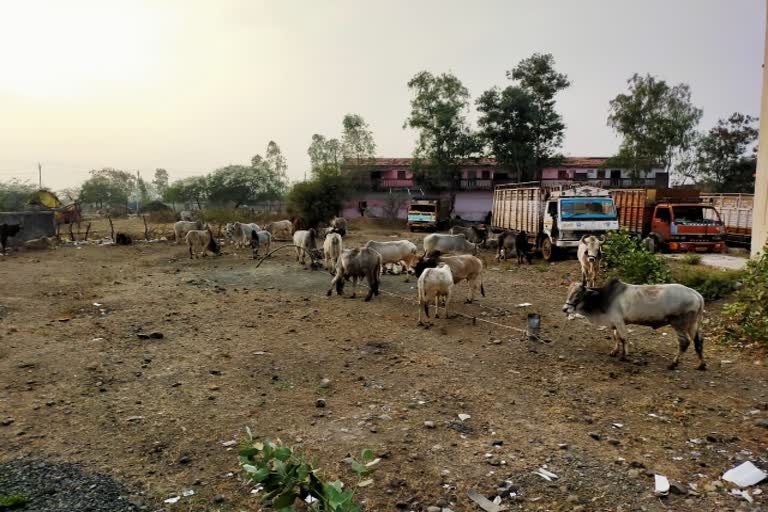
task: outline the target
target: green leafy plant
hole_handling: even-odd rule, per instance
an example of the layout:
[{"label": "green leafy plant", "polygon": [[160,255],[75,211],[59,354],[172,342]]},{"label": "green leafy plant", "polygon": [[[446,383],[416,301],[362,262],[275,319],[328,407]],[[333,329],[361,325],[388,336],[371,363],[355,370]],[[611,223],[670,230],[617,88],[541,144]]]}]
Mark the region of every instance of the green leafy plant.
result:
[{"label": "green leafy plant", "polygon": [[694,253],[688,253],[681,258],[682,262],[688,265],[698,265],[701,263],[702,259],[701,255]]},{"label": "green leafy plant", "polygon": [[27,497],[21,494],[0,494],[0,510],[9,510],[26,506],[29,501]]},{"label": "green leafy plant", "polygon": [[727,340],[743,342],[757,342],[768,345],[768,246],[766,246],[761,254],[756,258],[749,261],[743,276],[743,285],[740,290],[736,302],[723,307],[724,319]]},{"label": "green leafy plant", "polygon": [[609,234],[602,248],[603,255],[602,262],[607,274],[612,277],[617,277],[630,284],[651,284],[668,283],[673,279],[670,270],[662,256],[650,253],[638,243],[638,239],[626,230],[620,230]]},{"label": "green leafy plant", "polygon": [[[343,482],[339,480],[325,481],[315,461],[309,462],[303,454],[284,445],[279,441],[254,441],[251,432],[247,429],[249,440],[239,453],[240,463],[247,479],[263,488],[262,501],[269,503],[278,512],[294,512],[293,504],[298,498],[309,503],[309,509],[316,512],[359,512],[360,508],[354,497],[354,490],[346,490]],[[369,477],[375,470],[381,459],[376,459],[371,449],[366,449],[361,452],[359,461],[351,457],[346,460],[359,480],[355,488],[364,487],[374,483]]]},{"label": "green leafy plant", "polygon": [[717,300],[729,295],[738,289],[740,282],[743,277],[743,273],[739,271],[733,271],[719,270],[708,268],[698,268],[682,267],[675,270],[673,273],[675,281],[696,290],[708,301]]}]

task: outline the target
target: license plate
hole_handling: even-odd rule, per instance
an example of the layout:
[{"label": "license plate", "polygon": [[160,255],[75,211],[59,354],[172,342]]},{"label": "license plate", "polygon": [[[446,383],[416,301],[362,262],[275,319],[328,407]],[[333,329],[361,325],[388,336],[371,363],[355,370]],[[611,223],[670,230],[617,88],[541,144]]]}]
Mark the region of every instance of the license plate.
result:
[{"label": "license plate", "polygon": [[708,248],[706,247],[696,247],[695,250],[697,252],[707,252],[708,250]]}]

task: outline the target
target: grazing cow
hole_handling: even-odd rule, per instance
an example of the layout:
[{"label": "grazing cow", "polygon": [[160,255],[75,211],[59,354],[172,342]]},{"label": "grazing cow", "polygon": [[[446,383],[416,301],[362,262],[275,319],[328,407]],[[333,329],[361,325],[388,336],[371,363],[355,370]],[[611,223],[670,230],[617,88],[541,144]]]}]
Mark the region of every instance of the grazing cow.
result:
[{"label": "grazing cow", "polygon": [[474,299],[474,291],[479,288],[481,295],[485,297],[483,282],[482,278],[483,264],[479,258],[469,255],[461,255],[444,257],[438,252],[433,252],[431,256],[423,258],[414,266],[415,276],[420,277],[426,268],[434,268],[443,263],[449,266],[451,270],[453,278],[453,283],[457,284],[466,279],[469,289],[466,303],[471,303]]},{"label": "grazing cow", "polygon": [[185,235],[192,230],[203,230],[204,226],[200,221],[182,221],[175,222],[174,227],[175,243],[177,244],[181,243],[181,240],[185,239]]},{"label": "grazing cow", "polygon": [[6,248],[9,237],[13,237],[17,235],[22,229],[19,224],[8,224],[4,223],[0,225],[0,246],[1,252],[4,256],[6,253]]},{"label": "grazing cow", "polygon": [[332,219],[330,223],[330,227],[336,230],[337,233],[344,235],[348,230],[348,224],[347,220],[343,217],[337,217],[337,216]]},{"label": "grazing cow", "polygon": [[310,229],[308,230],[299,230],[294,232],[293,237],[293,242],[296,247],[296,260],[305,266],[305,257],[309,256],[313,269],[315,264],[315,255],[317,251],[316,238],[316,233],[314,229]]},{"label": "grazing cow", "polygon": [[435,251],[442,253],[467,253],[475,255],[479,252],[478,244],[467,241],[466,237],[462,234],[455,235],[434,233],[425,237],[423,241],[425,256],[428,256]]},{"label": "grazing cow", "polygon": [[602,254],[601,246],[606,241],[604,236],[599,238],[592,235],[583,235],[580,241],[577,252],[577,257],[581,266],[582,280],[586,280],[589,286],[594,287],[600,270],[600,261]]},{"label": "grazing cow", "polygon": [[475,226],[459,226],[461,225],[450,228],[449,234],[454,235],[463,234],[468,241],[477,244],[482,244],[487,239],[488,235],[487,229],[482,229]]},{"label": "grazing cow", "polygon": [[357,248],[344,250],[338,259],[336,267],[335,275],[326,294],[330,296],[335,285],[338,295],[342,295],[345,280],[352,278],[353,284],[353,292],[351,297],[355,298],[356,294],[357,280],[365,278],[369,289],[365,301],[370,301],[373,295],[379,295],[380,275],[382,263],[381,262],[381,256],[374,250],[367,248],[359,249]]},{"label": "grazing cow", "polygon": [[516,233],[512,231],[505,231],[498,237],[497,252],[496,260],[506,260],[514,253],[516,254],[519,266],[525,260],[532,265],[531,251],[532,247],[525,231]]},{"label": "grazing cow", "polygon": [[270,250],[272,237],[268,231],[263,230],[259,231],[251,231],[251,236],[250,245],[252,252],[253,259],[257,259],[260,248],[264,248],[266,254],[268,254]]},{"label": "grazing cow", "polygon": [[56,237],[40,237],[42,238],[28,240],[24,242],[24,247],[29,250],[39,250],[52,249],[55,245],[56,241]]},{"label": "grazing cow", "polygon": [[692,340],[699,360],[698,370],[704,370],[706,366],[703,356],[703,339],[700,329],[704,308],[704,299],[697,291],[679,284],[647,285],[634,285],[626,284],[614,278],[600,288],[591,288],[586,286],[586,280],[581,283],[571,283],[563,310],[568,315],[578,313],[589,319],[592,323],[612,328],[615,344],[611,357],[620,354],[621,360],[625,360],[627,352],[625,343],[628,331],[626,326],[630,324],[648,326],[656,329],[668,325],[672,326],[677,334],[679,346],[678,353],[669,367],[673,369],[678,365],[681,355],[685,352]]},{"label": "grazing cow", "polygon": [[118,232],[115,236],[115,243],[118,245],[129,245],[133,242],[130,236],[124,233],[120,232]]},{"label": "grazing cow", "polygon": [[382,265],[404,263],[407,269],[411,269],[417,262],[419,258],[417,246],[411,242],[406,240],[379,242],[371,240],[366,243],[364,247],[372,249],[379,253],[382,258]]},{"label": "grazing cow", "polygon": [[226,224],[225,229],[225,234],[228,239],[234,242],[237,247],[245,247],[251,244],[252,234],[261,231],[261,227],[254,223],[244,223],[236,222]]},{"label": "grazing cow", "polygon": [[435,318],[439,318],[439,303],[441,298],[444,298],[444,308],[445,320],[449,319],[447,310],[450,299],[451,292],[454,285],[454,279],[452,275],[451,268],[446,264],[442,263],[433,268],[425,268],[418,280],[418,303],[419,309],[418,324],[422,325],[422,319],[421,315],[422,307],[427,318],[429,318],[429,305],[433,298],[435,302]]},{"label": "grazing cow", "polygon": [[192,230],[188,231],[185,237],[189,250],[190,259],[194,258],[195,253],[200,257],[205,257],[208,251],[214,254],[220,254],[220,250],[219,246],[209,228],[205,230]]},{"label": "grazing cow", "polygon": [[335,232],[331,232],[326,235],[323,246],[324,260],[324,265],[326,270],[333,274],[335,271],[338,259],[343,251],[343,243],[341,235]]},{"label": "grazing cow", "polygon": [[265,227],[265,230],[269,231],[273,238],[273,239],[286,241],[291,239],[292,234],[294,233],[293,226],[290,220],[283,220],[279,221],[276,221],[269,224]]}]

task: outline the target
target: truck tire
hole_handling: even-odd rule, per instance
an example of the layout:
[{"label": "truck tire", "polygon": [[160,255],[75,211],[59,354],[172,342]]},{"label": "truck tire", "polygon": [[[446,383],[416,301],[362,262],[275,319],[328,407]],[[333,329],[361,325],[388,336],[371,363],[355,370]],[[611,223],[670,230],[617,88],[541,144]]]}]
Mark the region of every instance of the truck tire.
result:
[{"label": "truck tire", "polygon": [[413,232],[411,233],[415,232],[415,228],[412,226],[409,227],[410,232]]},{"label": "truck tire", "polygon": [[556,261],[558,255],[557,247],[554,245],[549,237],[545,237],[543,241],[541,247],[541,251],[543,259],[548,262]]}]

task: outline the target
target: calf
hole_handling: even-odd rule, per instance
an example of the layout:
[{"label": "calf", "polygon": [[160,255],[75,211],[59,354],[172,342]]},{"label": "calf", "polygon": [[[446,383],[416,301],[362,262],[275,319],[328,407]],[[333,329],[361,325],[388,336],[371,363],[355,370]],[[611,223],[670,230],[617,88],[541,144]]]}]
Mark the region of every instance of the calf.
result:
[{"label": "calf", "polygon": [[192,230],[203,230],[204,226],[200,221],[186,221],[182,220],[175,223],[174,226],[175,243],[178,244],[183,240],[188,232]]},{"label": "calf", "polygon": [[422,325],[422,319],[421,315],[422,307],[427,318],[429,318],[429,304],[434,298],[435,304],[435,318],[439,318],[439,300],[444,297],[444,309],[445,319],[449,319],[447,310],[454,281],[450,267],[446,264],[442,263],[433,268],[425,268],[418,280],[418,303],[419,309],[418,324]]},{"label": "calf", "polygon": [[0,246],[1,252],[4,256],[6,253],[6,248],[9,237],[13,237],[17,235],[22,229],[19,224],[8,224],[4,223],[0,225]]},{"label": "calf", "polygon": [[602,254],[601,246],[606,241],[604,236],[599,238],[592,235],[583,235],[580,241],[577,252],[577,257],[581,266],[582,280],[587,282],[589,286],[594,287],[600,270],[600,261]]},{"label": "calf", "polygon": [[353,279],[353,288],[352,299],[356,296],[357,279],[366,279],[369,290],[367,295],[364,301],[370,301],[373,295],[379,295],[380,275],[382,263],[381,262],[381,256],[374,250],[367,248],[358,249],[357,248],[344,250],[338,259],[336,267],[335,275],[326,294],[330,296],[335,285],[337,295],[342,295],[345,280],[349,279]]},{"label": "calf", "polygon": [[308,230],[299,230],[294,232],[293,237],[293,241],[296,248],[296,260],[305,266],[305,257],[309,255],[313,268],[315,263],[314,260],[315,254],[317,250],[316,241],[316,233],[314,229],[310,229]]},{"label": "calf", "polygon": [[379,242],[370,240],[366,243],[364,247],[374,250],[380,254],[382,258],[382,265],[404,263],[409,270],[418,262],[418,250],[415,244],[407,240]]},{"label": "calf", "polygon": [[622,360],[626,359],[627,352],[625,341],[628,333],[627,324],[648,326],[656,329],[668,325],[672,326],[677,333],[679,348],[676,356],[671,364],[670,369],[676,368],[681,357],[692,341],[699,360],[698,370],[704,370],[706,366],[703,356],[703,338],[700,331],[700,325],[704,309],[704,298],[696,291],[679,284],[649,285],[634,285],[626,284],[614,278],[600,288],[588,288],[584,279],[581,284],[574,283],[570,285],[566,302],[562,310],[569,315],[576,313],[583,315],[593,323],[607,326],[613,329],[615,344],[611,357],[619,354]]},{"label": "calf", "polygon": [[343,244],[342,237],[339,233],[331,232],[326,235],[323,246],[324,262],[325,269],[332,274],[334,275],[337,262],[343,250]]},{"label": "calf", "polygon": [[463,234],[468,241],[474,243],[478,244],[482,244],[486,240],[487,236],[487,230],[479,228],[475,226],[455,226],[450,229],[449,234],[454,235]]},{"label": "calf", "polygon": [[435,251],[443,253],[466,253],[475,255],[479,252],[477,244],[468,241],[463,234],[454,235],[434,233],[425,237],[423,241],[425,256],[428,256]]},{"label": "calf", "polygon": [[506,260],[513,252],[517,255],[518,265],[522,264],[524,258],[530,264],[532,264],[531,252],[532,246],[528,240],[527,233],[523,231],[516,233],[512,231],[505,231],[498,237],[497,252],[496,260]]},{"label": "calf", "polygon": [[436,268],[439,264],[444,263],[450,268],[453,278],[453,283],[457,284],[466,279],[469,289],[466,303],[471,303],[474,299],[474,291],[479,288],[481,295],[485,297],[482,275],[483,269],[483,263],[479,258],[469,255],[461,255],[444,257],[438,252],[431,255],[420,260],[415,266],[414,271],[417,277],[420,277],[427,268]]},{"label": "calf", "polygon": [[270,232],[263,230],[259,231],[255,231],[251,231],[251,235],[250,246],[252,250],[252,255],[253,259],[257,259],[260,248],[264,247],[266,255],[270,250],[272,238]]},{"label": "calf", "polygon": [[205,230],[194,230],[188,231],[185,237],[189,250],[190,259],[194,258],[196,253],[200,257],[205,257],[208,251],[214,254],[220,254],[220,248],[209,228]]}]

